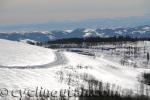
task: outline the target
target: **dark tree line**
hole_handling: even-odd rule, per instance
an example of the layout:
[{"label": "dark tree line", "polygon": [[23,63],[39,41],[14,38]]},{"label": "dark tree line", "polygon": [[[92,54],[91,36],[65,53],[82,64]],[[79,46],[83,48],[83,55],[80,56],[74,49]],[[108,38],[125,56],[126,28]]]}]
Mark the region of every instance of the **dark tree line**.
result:
[{"label": "dark tree line", "polygon": [[121,42],[132,41],[130,42],[142,41],[146,40],[150,41],[150,38],[134,38],[127,36],[126,37],[120,36],[119,37],[115,36],[116,37],[103,37],[105,38],[99,37],[95,37],[81,38],[73,38],[61,39],[50,41],[48,41],[48,44],[79,44],[86,43],[90,43],[93,44],[91,43],[95,44],[93,43],[104,42]]}]

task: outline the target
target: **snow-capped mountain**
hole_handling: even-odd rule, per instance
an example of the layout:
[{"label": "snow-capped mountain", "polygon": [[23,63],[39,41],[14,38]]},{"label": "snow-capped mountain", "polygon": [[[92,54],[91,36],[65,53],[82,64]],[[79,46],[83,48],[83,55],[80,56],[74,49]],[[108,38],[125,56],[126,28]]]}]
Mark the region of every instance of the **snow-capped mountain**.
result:
[{"label": "snow-capped mountain", "polygon": [[36,31],[30,32],[20,32],[4,33],[0,33],[0,37],[1,39],[5,39],[17,41],[24,40],[28,39],[38,41],[43,41],[41,42],[45,41],[58,39],[67,38],[76,38],[91,37],[95,37],[97,36],[102,37],[106,37],[121,36],[125,36],[138,37],[136,38],[143,37],[149,37],[150,39],[150,25],[144,25],[146,26],[142,26],[130,28],[129,27],[127,28],[100,28],[96,29],[80,28],[72,30],[60,30],[48,31],[40,32]]}]

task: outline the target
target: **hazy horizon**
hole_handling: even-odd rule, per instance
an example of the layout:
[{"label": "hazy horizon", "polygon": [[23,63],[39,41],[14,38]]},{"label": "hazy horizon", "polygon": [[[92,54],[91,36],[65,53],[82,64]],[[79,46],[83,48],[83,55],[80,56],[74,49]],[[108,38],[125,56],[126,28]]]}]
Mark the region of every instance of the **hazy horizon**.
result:
[{"label": "hazy horizon", "polygon": [[[122,23],[127,25],[132,24],[136,25],[136,23],[142,23],[141,25],[143,25],[142,19],[143,21],[144,19],[145,24],[149,23],[150,18],[148,20],[147,15],[149,18],[150,12],[149,13],[150,5],[150,1],[148,0],[118,0],[66,0],[54,0],[56,1],[50,0],[1,0],[0,3],[0,30],[15,30],[27,28],[24,26],[28,26],[35,27],[35,23],[36,24],[40,25],[45,25],[44,29],[48,29],[46,27],[47,23],[52,26],[51,29],[55,29],[56,28],[60,29],[62,28],[61,24],[62,25],[66,26],[63,28],[70,28],[70,25],[73,25],[74,27],[82,25],[81,27],[91,26],[92,27],[96,26],[99,27],[99,26],[104,24],[104,25],[108,23],[108,25],[112,24],[113,25],[121,25]],[[132,22],[132,17],[138,19],[133,21]],[[115,23],[116,18],[117,19],[121,19],[119,23],[119,20]],[[105,23],[106,19],[108,19],[107,23]],[[37,27],[36,25],[36,28],[32,28],[33,30],[39,27]],[[95,19],[99,21],[96,23]],[[69,23],[75,23],[73,24],[67,24]],[[79,24],[80,25],[75,25],[75,24]],[[123,18],[123,22],[121,22],[122,20]],[[89,22],[90,19],[91,22]],[[140,16],[140,21],[139,19]],[[146,16],[146,21],[145,19]],[[128,19],[131,18],[130,20]]]}]

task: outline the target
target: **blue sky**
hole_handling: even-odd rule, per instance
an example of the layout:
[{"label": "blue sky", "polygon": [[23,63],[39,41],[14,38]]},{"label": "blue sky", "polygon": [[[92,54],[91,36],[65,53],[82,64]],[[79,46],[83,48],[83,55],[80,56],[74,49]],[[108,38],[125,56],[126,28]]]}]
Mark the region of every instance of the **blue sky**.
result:
[{"label": "blue sky", "polygon": [[134,16],[142,18],[142,16],[144,21],[145,16],[149,16],[150,14],[150,10],[149,12],[150,6],[150,0],[0,0],[0,28],[2,29],[1,25],[2,26],[19,25],[27,25],[45,23],[50,23],[54,22],[58,23],[59,22],[61,23],[67,21],[76,22],[80,22],[93,19],[100,19],[98,20],[107,19],[125,18],[129,18]]}]

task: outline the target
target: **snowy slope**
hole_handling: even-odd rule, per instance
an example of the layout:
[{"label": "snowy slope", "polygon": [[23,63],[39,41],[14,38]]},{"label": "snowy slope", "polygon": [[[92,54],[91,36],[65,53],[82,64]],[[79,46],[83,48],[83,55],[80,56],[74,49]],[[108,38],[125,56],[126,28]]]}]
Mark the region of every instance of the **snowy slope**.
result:
[{"label": "snowy slope", "polygon": [[[2,40],[1,38],[0,43],[0,80],[0,89],[6,88],[9,92],[8,95],[1,97],[0,96],[0,100],[19,100],[17,99],[21,96],[15,97],[17,98],[11,96],[11,92],[9,91],[16,90],[16,91],[21,89],[22,93],[26,90],[24,89],[31,89],[36,90],[37,86],[38,87],[40,91],[41,86],[42,87],[45,89],[54,90],[59,90],[62,88],[68,87],[64,84],[62,84],[57,81],[56,76],[56,71],[60,70],[57,68],[61,68],[61,62],[65,60],[61,59],[61,55],[57,54],[56,51],[49,49],[39,47],[26,44],[22,43],[9,41],[7,40]],[[21,69],[19,67],[25,67],[23,66],[28,66],[28,67]],[[57,57],[56,59],[56,53],[60,58],[58,59]],[[26,100],[28,99],[24,99],[24,94],[21,95],[23,95],[23,99],[21,100]],[[15,94],[19,95],[20,94],[16,92]],[[38,66],[36,69],[32,67],[35,67]],[[18,66],[18,67],[14,67],[14,66]],[[54,66],[53,67],[53,68],[50,67]]]},{"label": "snowy slope", "polygon": [[[105,83],[116,84],[114,85],[119,86],[124,89],[129,89],[136,90],[140,83],[137,77],[145,70],[126,67],[124,67],[117,63],[111,61],[107,59],[103,58],[103,56],[96,58],[91,57],[84,55],[63,51],[53,51],[50,49],[46,49],[34,46],[32,46],[17,42],[13,42],[5,40],[0,40],[0,64],[3,65],[8,66],[15,65],[20,66],[18,65],[25,66],[30,64],[33,65],[43,64],[43,65],[42,69],[38,67],[38,68],[34,69],[30,68],[23,69],[11,68],[13,69],[0,67],[0,88],[6,88],[10,90],[15,89],[36,89],[36,87],[41,87],[45,89],[54,90],[67,89],[69,86],[65,83],[60,83],[59,78],[63,77],[64,81],[67,81],[67,75],[71,73],[74,66],[75,69],[77,65],[85,66],[89,66],[89,68],[87,69],[76,69],[74,75],[81,75],[84,73],[86,73],[90,75],[99,81],[101,81]],[[82,82],[79,77],[79,81],[78,85],[83,84],[84,85],[86,85],[86,83]],[[63,71],[63,75],[58,75],[59,71]],[[48,67],[44,67],[45,63],[49,63]],[[57,58],[54,60],[55,56]],[[72,87],[76,87],[77,85]],[[12,100],[11,98],[8,100]],[[74,77],[71,78],[75,79]],[[64,75],[65,77],[62,76]]]},{"label": "snowy slope", "polygon": [[13,42],[6,40],[4,40],[0,39],[0,66],[27,66],[40,65],[47,64],[53,61],[54,61],[55,57],[55,55],[54,55],[52,50],[39,47],[35,46],[33,46],[26,44],[17,42]]},{"label": "snowy slope", "polygon": [[136,87],[139,83],[137,78],[141,73],[138,69],[130,68],[126,68],[117,63],[109,61],[109,60],[102,58],[104,57],[98,58],[92,58],[87,56],[74,53],[66,52],[65,51],[66,58],[67,56],[69,60],[69,64],[72,65],[76,66],[79,65],[85,66],[89,66],[93,67],[89,70],[85,70],[85,72],[93,76],[98,80],[106,83],[116,84],[116,85],[120,86],[125,89],[129,89],[136,90],[137,87]]}]

